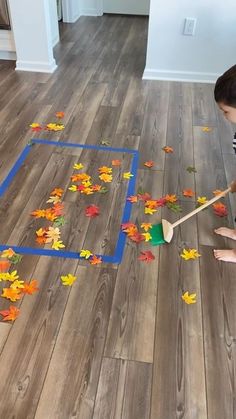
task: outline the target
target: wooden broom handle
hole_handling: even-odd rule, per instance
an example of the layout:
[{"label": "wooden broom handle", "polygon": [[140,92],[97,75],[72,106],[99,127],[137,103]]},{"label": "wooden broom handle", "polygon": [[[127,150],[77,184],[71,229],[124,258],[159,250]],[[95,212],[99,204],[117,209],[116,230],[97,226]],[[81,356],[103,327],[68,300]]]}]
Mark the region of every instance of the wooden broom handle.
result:
[{"label": "wooden broom handle", "polygon": [[228,187],[227,189],[218,194],[213,198],[204,204],[199,206],[199,207],[194,210],[178,220],[174,223],[172,225],[173,228],[180,224],[189,218],[201,211],[205,208],[209,206],[232,190],[231,187]]}]

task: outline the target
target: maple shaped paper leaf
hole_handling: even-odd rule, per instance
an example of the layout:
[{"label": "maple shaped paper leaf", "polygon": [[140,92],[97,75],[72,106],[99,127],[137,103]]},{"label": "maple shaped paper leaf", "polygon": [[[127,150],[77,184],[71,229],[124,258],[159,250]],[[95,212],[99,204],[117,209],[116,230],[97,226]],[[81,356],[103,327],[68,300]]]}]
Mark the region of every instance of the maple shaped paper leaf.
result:
[{"label": "maple shaped paper leaf", "polygon": [[202,205],[208,202],[207,198],[204,196],[202,197],[198,197],[197,199],[197,203],[201,205]]},{"label": "maple shaped paper leaf", "polygon": [[167,202],[165,197],[163,197],[161,198],[156,200],[157,204],[157,207],[164,207],[166,205],[166,201]]},{"label": "maple shaped paper leaf", "polygon": [[153,261],[155,258],[155,257],[152,253],[151,251],[143,251],[145,252],[141,252],[140,256],[138,258],[140,261],[149,262]]},{"label": "maple shaped paper leaf", "polygon": [[135,233],[134,234],[129,236],[129,238],[133,241],[137,243],[139,243],[145,240],[144,236],[141,234],[137,232]]},{"label": "maple shaped paper leaf", "polygon": [[145,207],[144,212],[146,214],[153,215],[156,211],[157,213],[157,210],[153,208],[147,207]]},{"label": "maple shaped paper leaf", "polygon": [[55,204],[54,205],[52,209],[53,213],[58,216],[61,216],[63,212],[64,206],[64,204],[60,202],[59,202]]},{"label": "maple shaped paper leaf", "polygon": [[38,286],[38,282],[37,280],[33,280],[29,283],[24,283],[24,288],[22,289],[22,293],[26,294],[31,295],[38,291],[39,290]]},{"label": "maple shaped paper leaf", "polygon": [[112,172],[112,168],[106,166],[102,166],[101,168],[100,166],[98,170],[100,174],[104,173],[107,174],[111,174]]},{"label": "maple shaped paper leaf", "polygon": [[61,232],[60,231],[58,227],[49,227],[47,232],[46,233],[47,238],[46,239],[46,243],[51,243],[53,241],[58,241],[58,240],[60,237]]},{"label": "maple shaped paper leaf", "polygon": [[[219,194],[224,191],[218,189],[216,190],[214,190],[213,193],[215,196],[219,195]],[[223,196],[222,198],[224,198]]]},{"label": "maple shaped paper leaf", "polygon": [[0,276],[0,281],[3,280],[10,281],[12,282],[19,278],[19,275],[17,274],[17,270],[13,270],[15,271],[5,273],[1,273]]},{"label": "maple shaped paper leaf", "polygon": [[85,215],[92,218],[98,216],[100,213],[99,207],[93,204],[89,206],[88,206],[85,211]]},{"label": "maple shaped paper leaf", "polygon": [[24,288],[24,281],[19,280],[15,280],[10,286],[11,289],[20,289]]},{"label": "maple shaped paper leaf", "polygon": [[8,261],[10,260],[0,260],[0,273],[7,272],[11,265],[12,264]]},{"label": "maple shaped paper leaf", "polygon": [[101,191],[102,187],[101,185],[95,184],[96,185],[92,185],[92,189],[94,192],[98,192]]},{"label": "maple shaped paper leaf", "polygon": [[50,203],[52,203],[57,204],[55,203],[61,202],[61,200],[59,196],[57,195],[53,196],[50,196],[48,200],[45,202]]},{"label": "maple shaped paper leaf", "polygon": [[190,173],[197,173],[197,169],[196,171],[195,167],[191,166],[187,167],[186,170]]},{"label": "maple shaped paper leaf", "polygon": [[62,119],[65,115],[65,113],[61,111],[56,112],[55,114],[58,119]]},{"label": "maple shaped paper leaf", "polygon": [[151,240],[152,238],[151,234],[148,232],[144,233],[141,234],[144,236],[145,240],[145,242],[147,242]]},{"label": "maple shaped paper leaf", "polygon": [[73,192],[76,192],[77,190],[77,185],[71,184],[73,185],[69,185],[71,186],[67,189]]},{"label": "maple shaped paper leaf", "polygon": [[61,216],[59,217],[55,220],[53,225],[56,227],[58,227],[62,226],[66,224],[66,220],[65,220],[64,216]]},{"label": "maple shaped paper leaf", "polygon": [[75,281],[76,281],[77,277],[72,275],[73,274],[67,274],[69,275],[61,276],[61,278],[62,284],[66,286],[72,286]]},{"label": "maple shaped paper leaf", "polygon": [[167,201],[165,202],[169,202],[173,203],[176,202],[178,198],[177,197],[175,194],[171,194],[171,195],[168,194],[163,198]]},{"label": "maple shaped paper leaf", "polygon": [[81,193],[86,195],[90,195],[94,193],[93,189],[89,187],[90,188],[84,188],[81,192]]},{"label": "maple shaped paper leaf", "polygon": [[57,217],[57,215],[55,213],[53,208],[49,208],[45,210],[45,218],[50,221],[54,221]]},{"label": "maple shaped paper leaf", "polygon": [[43,129],[39,123],[32,123],[33,124],[30,124],[31,129],[32,127],[32,131],[38,132],[42,130]]},{"label": "maple shaped paper leaf", "polygon": [[226,206],[222,203],[221,202],[217,202],[212,205],[213,207],[214,212],[217,216],[222,217],[226,216],[228,215],[228,211]]},{"label": "maple shaped paper leaf", "polygon": [[22,295],[20,289],[4,288],[3,289],[3,293],[0,295],[3,297],[9,299],[13,302],[14,302],[20,299]]},{"label": "maple shaped paper leaf", "polygon": [[146,200],[145,202],[145,206],[147,207],[156,209],[158,206],[157,200]]},{"label": "maple shaped paper leaf", "polygon": [[61,240],[57,240],[59,241],[54,241],[52,245],[52,249],[57,250],[61,250],[59,249],[65,248],[65,246]]},{"label": "maple shaped paper leaf", "polygon": [[16,264],[20,262],[21,261],[23,256],[19,254],[17,254],[13,255],[13,256],[9,258],[9,260],[12,264]]},{"label": "maple shaped paper leaf", "polygon": [[208,132],[212,131],[212,128],[208,127],[209,126],[205,126],[203,127],[202,128],[203,133],[204,132]]},{"label": "maple shaped paper leaf", "polygon": [[112,180],[112,175],[110,174],[103,173],[99,175],[99,177],[102,181],[106,183],[110,183]]},{"label": "maple shaped paper leaf", "polygon": [[186,189],[182,191],[183,195],[183,196],[188,197],[190,198],[194,196],[196,194],[191,190],[193,189]]},{"label": "maple shaped paper leaf", "polygon": [[145,202],[150,199],[151,199],[151,195],[149,193],[145,192],[143,193],[138,193],[137,195],[139,200]]},{"label": "maple shaped paper leaf", "polygon": [[3,320],[4,321],[14,321],[19,315],[20,311],[17,307],[13,306],[10,306],[8,310],[4,310],[0,311],[0,314],[4,317]]},{"label": "maple shaped paper leaf", "polygon": [[6,258],[10,259],[12,256],[16,255],[15,251],[12,249],[11,248],[7,249],[3,250],[3,251],[1,255],[2,258]]},{"label": "maple shaped paper leaf", "polygon": [[182,295],[183,302],[184,300],[186,304],[192,304],[196,303],[196,293],[190,294],[189,293],[188,291],[186,292]]},{"label": "maple shaped paper leaf", "polygon": [[63,194],[64,190],[60,188],[56,188],[51,192],[50,196],[56,196],[61,197]]},{"label": "maple shaped paper leaf", "polygon": [[149,168],[153,167],[154,166],[154,162],[152,161],[147,161],[144,163],[144,167],[145,166]]},{"label": "maple shaped paper leaf", "polygon": [[102,263],[102,257],[98,257],[95,255],[94,255],[90,258],[89,263],[92,265],[97,265]]},{"label": "maple shaped paper leaf", "polygon": [[187,249],[189,250],[183,249],[183,251],[180,256],[185,260],[195,259],[201,256],[196,249]]},{"label": "maple shaped paper leaf", "polygon": [[49,131],[53,131],[55,132],[63,130],[66,127],[62,124],[50,123],[48,124],[47,124],[45,129]]},{"label": "maple shaped paper leaf", "polygon": [[169,202],[167,204],[168,209],[172,210],[173,212],[178,213],[182,212],[182,208],[180,207],[181,206],[175,203]]},{"label": "maple shaped paper leaf", "polygon": [[137,226],[133,225],[135,226],[130,226],[125,229],[123,229],[123,232],[127,234],[128,237],[130,237],[134,235],[138,232]]},{"label": "maple shaped paper leaf", "polygon": [[128,201],[132,203],[137,203],[138,202],[138,198],[139,197],[135,196],[132,195],[128,197],[127,200]]},{"label": "maple shaped paper leaf", "polygon": [[117,159],[116,160],[112,160],[112,166],[120,166],[121,165],[121,161]]},{"label": "maple shaped paper leaf", "polygon": [[43,210],[39,209],[34,210],[32,213],[31,211],[31,215],[35,217],[36,218],[44,218],[46,214],[46,212],[43,208]]},{"label": "maple shaped paper leaf", "polygon": [[129,179],[134,176],[131,172],[124,172],[123,175],[124,180],[125,179]]},{"label": "maple shaped paper leaf", "polygon": [[82,185],[86,188],[90,187],[92,184],[93,183],[89,180],[83,180],[82,183]]},{"label": "maple shaped paper leaf", "polygon": [[104,146],[109,146],[110,145],[110,141],[105,139],[104,139],[100,141],[100,144]]},{"label": "maple shaped paper leaf", "polygon": [[129,222],[126,222],[122,224],[121,223],[121,228],[124,232],[127,228],[132,227],[136,227],[137,228],[135,224],[131,222],[127,221]]},{"label": "maple shaped paper leaf", "polygon": [[141,225],[141,229],[142,227],[145,231],[146,232],[150,231],[148,230],[151,229],[152,225],[152,223],[142,223]]},{"label": "maple shaped paper leaf", "polygon": [[73,165],[73,169],[78,170],[82,169],[84,167],[82,163],[77,163]]},{"label": "maple shaped paper leaf", "polygon": [[168,154],[169,153],[173,153],[173,151],[174,151],[172,147],[168,146],[166,146],[162,148],[163,151]]},{"label": "maple shaped paper leaf", "polygon": [[82,257],[86,259],[89,259],[92,255],[93,257],[93,253],[89,250],[82,249],[80,252],[80,257]]}]

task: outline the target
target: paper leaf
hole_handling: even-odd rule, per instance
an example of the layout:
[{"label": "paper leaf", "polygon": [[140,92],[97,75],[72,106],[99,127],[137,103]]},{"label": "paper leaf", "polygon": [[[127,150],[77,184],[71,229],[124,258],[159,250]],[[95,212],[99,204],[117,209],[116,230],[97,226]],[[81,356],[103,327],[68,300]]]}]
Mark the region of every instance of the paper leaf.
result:
[{"label": "paper leaf", "polygon": [[0,273],[4,273],[7,272],[11,265],[12,264],[8,261],[10,260],[0,260]]},{"label": "paper leaf", "polygon": [[173,212],[178,213],[182,212],[182,208],[180,207],[181,206],[175,203],[168,202],[167,205],[168,209],[172,210]]},{"label": "paper leaf", "polygon": [[190,173],[197,173],[197,169],[196,171],[195,167],[191,166],[187,167],[186,170]]},{"label": "paper leaf", "polygon": [[145,240],[145,242],[147,242],[151,240],[152,238],[151,234],[148,232],[144,233],[141,234],[144,236]]},{"label": "paper leaf", "polygon": [[[224,191],[218,189],[216,190],[214,190],[213,193],[215,196],[219,195],[219,194]],[[224,198],[224,197],[225,196],[221,197]]]},{"label": "paper leaf", "polygon": [[100,166],[98,170],[100,174],[104,173],[107,174],[111,174],[112,172],[112,168],[106,166],[102,166],[101,168]]},{"label": "paper leaf", "polygon": [[31,211],[31,215],[35,217],[36,218],[44,218],[46,214],[46,212],[43,208],[43,210],[39,209],[34,210],[32,213]]},{"label": "paper leaf", "polygon": [[10,264],[15,264],[19,263],[22,259],[23,256],[19,254],[14,253],[16,254],[14,255],[13,256],[9,258],[9,261],[12,263]]},{"label": "paper leaf", "polygon": [[72,286],[75,281],[76,281],[77,277],[76,277],[71,274],[67,274],[69,275],[61,276],[62,285],[63,284],[65,286]]},{"label": "paper leaf", "polygon": [[196,293],[190,294],[189,294],[188,290],[187,292],[185,292],[182,296],[183,301],[187,304],[192,304],[196,303]]},{"label": "paper leaf", "polygon": [[20,299],[22,295],[20,289],[4,288],[3,289],[3,294],[2,292],[1,296],[8,299],[13,302],[14,302]]},{"label": "paper leaf", "polygon": [[60,237],[61,232],[60,231],[58,227],[49,227],[47,232],[46,233],[46,243],[51,243],[53,241],[57,242]]},{"label": "paper leaf", "polygon": [[139,197],[135,196],[132,195],[128,197],[127,200],[128,201],[132,203],[137,203],[138,202],[138,198]]},{"label": "paper leaf", "polygon": [[0,311],[0,314],[4,317],[3,320],[4,321],[14,321],[19,315],[20,311],[17,307],[13,306],[10,306],[8,310],[4,310]]},{"label": "paper leaf", "polygon": [[151,251],[143,251],[145,252],[141,252],[140,256],[138,258],[140,261],[149,262],[153,261],[155,258],[155,257],[152,253]]},{"label": "paper leaf", "polygon": [[45,202],[50,203],[52,203],[57,204],[55,203],[61,202],[61,200],[59,196],[55,195],[56,196],[50,196],[48,200]]},{"label": "paper leaf", "polygon": [[112,182],[112,175],[110,174],[103,173],[99,175],[99,177],[103,182],[108,183]]},{"label": "paper leaf", "polygon": [[20,289],[24,288],[24,281],[20,280],[15,280],[10,286],[11,289]]},{"label": "paper leaf", "polygon": [[131,227],[135,228],[137,229],[136,225],[134,223],[127,221],[129,222],[126,222],[122,224],[121,223],[121,227],[122,231],[124,231]]},{"label": "paper leaf", "polygon": [[77,185],[71,184],[73,185],[69,185],[71,186],[67,189],[73,192],[76,192],[77,190]]},{"label": "paper leaf", "polygon": [[228,215],[228,211],[226,206],[222,203],[221,202],[217,202],[212,205],[213,206],[213,210],[215,214],[216,215],[220,217],[223,217]]},{"label": "paper leaf", "polygon": [[100,141],[100,144],[104,146],[110,146],[110,144],[111,144],[109,140],[104,139]]},{"label": "paper leaf", "polygon": [[145,240],[144,236],[142,235],[144,234],[141,234],[137,232],[135,233],[134,234],[129,236],[129,238],[133,241],[137,243],[139,243]]},{"label": "paper leaf", "polygon": [[73,169],[78,170],[82,169],[84,167],[82,163],[77,163],[73,165]]},{"label": "paper leaf", "polygon": [[88,217],[89,217],[93,218],[99,215],[100,213],[99,207],[93,204],[89,206],[88,206],[85,211],[85,215]]},{"label": "paper leaf", "polygon": [[151,195],[149,193],[145,192],[143,193],[137,193],[138,199],[141,201],[145,202],[150,199],[151,199]]},{"label": "paper leaf", "polygon": [[102,257],[98,257],[95,255],[94,255],[90,258],[89,263],[92,265],[97,265],[102,263]]},{"label": "paper leaf", "polygon": [[52,249],[57,250],[61,250],[59,249],[65,248],[65,246],[61,240],[57,240],[59,241],[54,241],[52,245]]},{"label": "paper leaf", "polygon": [[63,194],[64,190],[61,188],[55,188],[51,193],[50,195],[52,196],[56,196],[61,197]]},{"label": "paper leaf", "polygon": [[123,175],[124,180],[125,179],[129,179],[134,176],[134,175],[129,172],[124,172]]},{"label": "paper leaf", "polygon": [[157,209],[158,207],[158,205],[157,200],[146,200],[145,202],[145,206],[151,208]]},{"label": "paper leaf", "polygon": [[53,132],[61,131],[66,127],[62,124],[50,123],[48,124],[47,124],[45,129],[49,131],[55,131]]},{"label": "paper leaf", "polygon": [[59,217],[55,220],[53,225],[56,227],[64,226],[66,224],[66,220],[65,220],[64,216],[61,216]]},{"label": "paper leaf", "polygon": [[188,197],[190,198],[194,196],[196,194],[191,190],[193,189],[186,189],[182,191],[183,195],[183,196]]},{"label": "paper leaf", "polygon": [[166,205],[166,201],[167,202],[165,197],[163,197],[161,198],[156,200],[157,204],[157,207],[164,207]]},{"label": "paper leaf", "polygon": [[14,250],[10,248],[3,250],[1,256],[1,258],[7,258],[9,259],[16,254]]},{"label": "paper leaf", "polygon": [[195,259],[201,256],[196,249],[183,249],[183,250],[180,256],[185,260]]},{"label": "paper leaf", "polygon": [[197,203],[200,205],[202,205],[208,202],[207,198],[204,196],[202,197],[198,197],[197,199]]},{"label": "paper leaf", "polygon": [[86,259],[89,259],[92,255],[93,257],[93,253],[89,250],[82,249],[80,252],[80,257],[82,257]]},{"label": "paper leaf", "polygon": [[141,225],[141,229],[142,227],[146,233],[147,232],[149,231],[150,228],[151,230],[152,224],[153,223],[142,223]]},{"label": "paper leaf", "polygon": [[121,161],[117,159],[118,160],[112,160],[112,166],[120,166],[121,165]]},{"label": "paper leaf", "polygon": [[5,281],[10,281],[12,282],[19,278],[19,275],[17,275],[17,270],[15,270],[11,272],[1,273],[0,274],[0,281],[4,280]]},{"label": "paper leaf", "polygon": [[108,189],[105,187],[101,187],[101,188],[98,192],[102,194],[104,194],[108,192]]},{"label": "paper leaf", "polygon": [[40,124],[36,123],[32,123],[30,126],[32,129],[32,131],[37,132],[41,131],[43,129]]},{"label": "paper leaf", "polygon": [[150,160],[151,161],[147,161],[144,163],[144,167],[145,166],[149,168],[153,167],[154,166],[154,162]]},{"label": "paper leaf", "polygon": [[207,126],[203,126],[205,127],[202,127],[202,131],[205,132],[211,132],[212,130],[213,129]]},{"label": "paper leaf", "polygon": [[167,194],[164,198],[166,201],[167,202],[173,203],[176,202],[178,198],[177,197],[175,194],[170,194],[172,195]]},{"label": "paper leaf", "polygon": [[37,280],[33,280],[29,283],[24,283],[24,288],[22,289],[22,293],[26,294],[31,295],[38,291],[39,290],[38,286],[38,282]]},{"label": "paper leaf", "polygon": [[166,146],[162,148],[163,151],[168,154],[169,153],[173,153],[173,151],[174,151],[172,147],[168,146]]},{"label": "paper leaf", "polygon": [[65,113],[61,111],[56,112],[55,114],[58,119],[62,119],[65,115]]},{"label": "paper leaf", "polygon": [[146,214],[153,215],[156,211],[157,213],[157,210],[153,208],[147,207],[145,207],[144,212]]}]

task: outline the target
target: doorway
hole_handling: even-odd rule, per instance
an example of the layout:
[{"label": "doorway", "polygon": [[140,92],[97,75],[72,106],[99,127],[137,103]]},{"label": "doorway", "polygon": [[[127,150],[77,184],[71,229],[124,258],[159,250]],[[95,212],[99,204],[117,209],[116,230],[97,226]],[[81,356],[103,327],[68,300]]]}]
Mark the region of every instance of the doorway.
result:
[{"label": "doorway", "polygon": [[120,14],[142,15],[149,15],[150,1],[151,0],[103,0],[103,13]]}]

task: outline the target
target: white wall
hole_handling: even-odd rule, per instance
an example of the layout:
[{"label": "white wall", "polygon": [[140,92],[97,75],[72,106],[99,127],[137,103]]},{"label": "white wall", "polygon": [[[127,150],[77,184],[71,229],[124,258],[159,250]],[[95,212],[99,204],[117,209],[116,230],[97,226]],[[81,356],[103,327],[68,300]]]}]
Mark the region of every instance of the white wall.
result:
[{"label": "white wall", "polygon": [[49,0],[49,9],[50,17],[51,29],[52,45],[55,46],[59,41],[59,28],[58,21],[57,8],[57,4],[56,0]]},{"label": "white wall", "polygon": [[72,23],[77,21],[81,14],[80,12],[81,6],[81,0],[62,0],[63,21],[64,22]]},{"label": "white wall", "polygon": [[97,16],[102,14],[102,1],[104,0],[80,0],[80,9],[81,15]]},{"label": "white wall", "polygon": [[[146,66],[143,78],[148,79],[162,79],[183,80],[204,81],[215,82],[216,78],[229,67],[235,64],[236,44],[236,4],[235,0],[229,0],[225,1],[219,0],[166,0],[163,2],[156,0],[151,0],[150,11],[147,55]],[[197,18],[197,22],[195,36],[186,36],[182,35],[185,17],[193,17]]]}]

